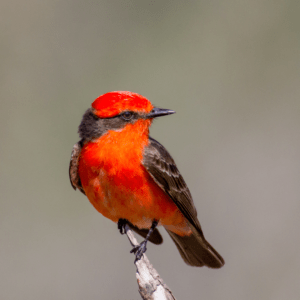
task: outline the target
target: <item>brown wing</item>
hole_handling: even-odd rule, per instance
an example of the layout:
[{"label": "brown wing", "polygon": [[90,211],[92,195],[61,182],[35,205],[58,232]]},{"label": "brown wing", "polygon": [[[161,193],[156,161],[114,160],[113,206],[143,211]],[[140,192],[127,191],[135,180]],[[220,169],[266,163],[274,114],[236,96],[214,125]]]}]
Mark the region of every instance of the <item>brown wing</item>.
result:
[{"label": "brown wing", "polygon": [[81,151],[82,147],[82,144],[80,140],[79,142],[74,145],[72,150],[69,168],[69,176],[71,184],[75,191],[77,187],[84,195],[85,195],[78,172],[78,164]]},{"label": "brown wing", "polygon": [[162,145],[151,137],[149,137],[149,145],[145,148],[144,153],[143,164],[154,180],[172,199],[188,221],[202,234],[201,227],[197,217],[197,212],[193,202],[191,194],[172,157]]},{"label": "brown wing", "polygon": [[167,231],[175,243],[183,259],[188,265],[201,267],[201,266],[205,265],[211,268],[221,268],[224,264],[224,260],[219,254],[205,239],[198,220],[196,210],[189,190],[183,178],[178,170],[174,161],[170,155],[164,147],[154,139],[150,138],[149,141],[149,145],[145,148],[144,153],[143,164],[156,183],[169,195],[187,220],[192,231],[191,236],[180,236],[166,228]]}]

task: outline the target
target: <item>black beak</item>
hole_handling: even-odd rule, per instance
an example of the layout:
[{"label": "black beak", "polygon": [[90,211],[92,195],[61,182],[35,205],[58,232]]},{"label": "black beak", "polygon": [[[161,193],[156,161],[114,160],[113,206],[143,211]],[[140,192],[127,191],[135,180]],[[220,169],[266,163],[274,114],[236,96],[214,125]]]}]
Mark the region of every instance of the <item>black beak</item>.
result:
[{"label": "black beak", "polygon": [[167,109],[163,109],[155,107],[151,112],[146,115],[146,117],[147,119],[154,118],[167,115],[174,114],[175,112],[175,111]]}]

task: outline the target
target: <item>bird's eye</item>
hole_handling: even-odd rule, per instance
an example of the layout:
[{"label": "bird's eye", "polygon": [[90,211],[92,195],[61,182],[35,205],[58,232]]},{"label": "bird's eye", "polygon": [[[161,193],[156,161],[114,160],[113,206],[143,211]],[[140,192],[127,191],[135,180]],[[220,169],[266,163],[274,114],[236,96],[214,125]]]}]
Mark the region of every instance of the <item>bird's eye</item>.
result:
[{"label": "bird's eye", "polygon": [[134,114],[132,112],[128,111],[127,111],[123,113],[122,112],[121,116],[123,119],[127,121],[132,119],[132,118]]}]

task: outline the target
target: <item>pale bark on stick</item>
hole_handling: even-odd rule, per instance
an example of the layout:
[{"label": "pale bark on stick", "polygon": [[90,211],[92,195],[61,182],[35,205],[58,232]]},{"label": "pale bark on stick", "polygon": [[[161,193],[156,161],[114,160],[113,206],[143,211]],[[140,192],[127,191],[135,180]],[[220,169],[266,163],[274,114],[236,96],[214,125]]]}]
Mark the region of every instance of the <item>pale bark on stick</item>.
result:
[{"label": "pale bark on stick", "polygon": [[[152,265],[145,254],[143,254],[142,259],[135,261],[136,269],[136,276],[139,287],[139,292],[141,296],[145,300],[176,300],[172,293],[170,289],[165,285],[162,279],[155,269],[154,269]],[[139,244],[134,236],[132,231],[127,224],[125,226],[125,231],[132,246],[137,246]]]}]

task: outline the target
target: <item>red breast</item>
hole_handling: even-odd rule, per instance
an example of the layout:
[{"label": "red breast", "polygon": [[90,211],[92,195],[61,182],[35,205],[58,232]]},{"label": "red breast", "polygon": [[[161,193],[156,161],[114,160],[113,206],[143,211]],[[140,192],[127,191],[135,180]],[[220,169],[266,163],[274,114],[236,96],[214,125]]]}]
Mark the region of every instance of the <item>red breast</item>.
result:
[{"label": "red breast", "polygon": [[[152,179],[141,163],[143,158],[143,149],[148,143],[148,120],[139,120],[135,125],[128,124],[122,131],[110,131],[105,135],[94,142],[90,142],[84,145],[79,163],[79,175],[86,194],[90,201],[101,214],[115,222],[122,218],[126,219],[135,225],[141,228],[149,228],[155,218],[159,220],[161,225],[180,224],[185,222],[183,217],[174,203],[161,189]],[[143,134],[141,134],[141,129],[145,129]],[[147,124],[140,124],[144,122]]]}]

